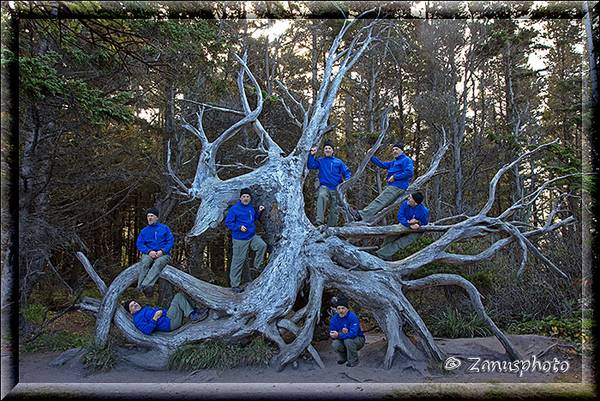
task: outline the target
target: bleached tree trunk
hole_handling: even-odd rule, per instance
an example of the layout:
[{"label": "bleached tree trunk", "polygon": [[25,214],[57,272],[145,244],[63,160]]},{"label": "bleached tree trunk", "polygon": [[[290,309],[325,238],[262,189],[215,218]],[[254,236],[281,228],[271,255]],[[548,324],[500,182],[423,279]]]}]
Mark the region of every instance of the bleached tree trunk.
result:
[{"label": "bleached tree trunk", "polygon": [[[407,276],[433,262],[472,263],[491,258],[496,252],[515,241],[521,246],[524,261],[528,250],[556,269],[531,243],[530,239],[573,222],[571,218],[555,222],[552,215],[544,227],[522,232],[510,219],[514,212],[534,201],[544,188],[524,198],[497,217],[487,216],[495,199],[496,185],[506,171],[545,146],[523,155],[499,171],[491,182],[487,203],[476,216],[453,216],[458,222],[450,225],[432,224],[421,229],[443,233],[440,238],[416,254],[400,261],[386,262],[359,249],[343,238],[357,236],[403,235],[407,229],[398,225],[375,227],[353,223],[346,226],[319,231],[308,219],[304,211],[303,185],[309,149],[320,140],[327,127],[327,120],[343,78],[373,42],[375,29],[386,29],[384,22],[374,21],[357,30],[353,39],[345,39],[349,30],[357,25],[358,19],[344,24],[328,51],[323,79],[309,111],[281,85],[289,99],[302,114],[297,119],[289,106],[284,106],[303,132],[294,150],[286,156],[266,131],[258,119],[263,101],[260,88],[242,57],[238,81],[242,110],[228,110],[242,117],[210,143],[202,126],[203,108],[199,112],[196,126],[185,123],[185,128],[194,133],[202,145],[195,178],[190,189],[174,176],[182,192],[201,201],[190,236],[198,236],[222,223],[228,205],[238,199],[240,187],[250,187],[254,195],[254,203],[267,206],[263,219],[277,221],[276,243],[267,265],[259,277],[249,284],[242,294],[233,293],[229,289],[210,284],[169,266],[161,273],[161,277],[187,292],[191,298],[213,310],[217,318],[189,324],[171,333],[156,333],[148,336],[135,329],[128,315],[118,303],[119,296],[137,279],[137,265],[127,268],[107,287],[81,252],[78,257],[102,293],[102,300],[84,299],[81,308],[97,314],[96,343],[101,346],[107,344],[110,328],[113,323],[132,342],[151,349],[153,357],[148,361],[138,358],[133,361],[151,368],[164,368],[170,355],[181,345],[213,338],[238,339],[260,333],[277,345],[279,351],[271,362],[281,370],[307,349],[321,368],[324,364],[311,344],[321,308],[323,290],[333,288],[340,290],[375,317],[389,342],[382,365],[389,369],[397,355],[412,360],[427,358],[440,361],[444,356],[419,314],[407,299],[404,292],[432,286],[457,285],[466,291],[476,311],[489,326],[512,358],[520,357],[506,337],[487,316],[476,288],[464,278],[453,275],[435,275],[408,281]],[[265,162],[258,168],[246,174],[221,181],[216,172],[216,154],[220,145],[244,126],[252,127],[260,139],[259,149],[267,155]],[[446,252],[451,243],[487,235],[491,233],[507,233],[506,237],[499,240],[479,255],[460,255]],[[347,214],[344,192],[358,182],[370,157],[380,145],[387,130],[387,110],[381,119],[379,140],[365,156],[354,177],[337,188]],[[409,189],[421,187],[433,176],[448,147],[445,135],[428,171],[414,180]],[[245,92],[244,81],[246,76],[256,89],[255,109],[251,108]],[[307,304],[296,310],[292,309],[299,292],[306,284],[309,289]],[[418,336],[417,342],[411,341],[403,331],[406,322]],[[293,341],[285,342],[281,334],[286,331],[294,335]]]}]

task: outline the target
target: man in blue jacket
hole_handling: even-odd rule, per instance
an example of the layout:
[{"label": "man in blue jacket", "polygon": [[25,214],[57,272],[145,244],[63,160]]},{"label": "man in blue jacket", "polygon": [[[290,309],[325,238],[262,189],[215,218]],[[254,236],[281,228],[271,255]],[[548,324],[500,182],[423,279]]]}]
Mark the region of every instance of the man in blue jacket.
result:
[{"label": "man in blue jacket", "polygon": [[148,226],[142,229],[137,239],[136,244],[137,248],[142,254],[139,263],[139,272],[137,288],[142,291],[148,297],[152,297],[153,288],[162,270],[170,260],[170,252],[174,243],[174,238],[168,226],[158,222],[159,218],[159,210],[153,207],[147,210],[147,216]]},{"label": "man in blue jacket", "polygon": [[333,339],[332,346],[338,355],[338,364],[346,363],[346,366],[351,367],[358,365],[358,351],[365,345],[365,337],[361,329],[359,320],[356,314],[348,309],[348,302],[346,298],[342,296],[336,299],[335,304],[337,313],[332,316],[330,320],[330,331],[329,335]]},{"label": "man in blue jacket", "polygon": [[135,300],[127,301],[123,303],[124,308],[132,315],[134,325],[144,334],[149,335],[155,331],[169,332],[181,327],[184,317],[188,317],[192,321],[198,321],[202,320],[208,316],[208,312],[205,308],[201,311],[192,307],[188,299],[179,291],[174,297],[168,310],[156,307],[152,307],[147,305],[143,307]]},{"label": "man in blue jacket", "polygon": [[[427,225],[429,221],[429,209],[422,204],[424,197],[420,192],[412,193],[401,205],[397,217],[399,223],[411,230],[416,230],[423,226]],[[395,253],[408,246],[421,236],[423,233],[412,233],[405,235],[385,238],[382,248],[377,251],[377,255],[381,258],[387,260],[391,260]]]},{"label": "man in blue jacket", "polygon": [[328,226],[336,226],[338,221],[338,205],[336,187],[343,181],[342,177],[347,181],[351,176],[351,172],[343,161],[333,156],[334,150],[333,143],[326,141],[323,148],[325,156],[320,158],[314,158],[318,148],[314,147],[310,150],[307,162],[307,168],[315,170],[319,169],[319,176],[320,186],[318,191],[316,207],[317,208],[315,225],[318,226],[324,224],[324,219],[325,209],[330,202],[328,222]]},{"label": "man in blue jacket", "polygon": [[404,144],[399,142],[392,145],[392,152],[395,160],[387,162],[382,161],[374,156],[370,159],[372,163],[381,168],[388,170],[386,180],[388,185],[366,208],[359,210],[354,214],[356,219],[369,221],[380,211],[391,204],[403,194],[409,185],[410,180],[414,174],[414,164],[412,159],[403,153]]},{"label": "man in blue jacket", "polygon": [[251,191],[247,188],[240,190],[240,200],[230,208],[225,219],[225,224],[232,232],[232,248],[233,253],[230,268],[230,284],[233,291],[239,293],[244,290],[240,287],[243,267],[250,248],[255,252],[254,267],[257,270],[261,270],[267,248],[266,244],[259,235],[256,235],[256,221],[260,219],[265,207],[260,205],[257,212],[251,204]]}]

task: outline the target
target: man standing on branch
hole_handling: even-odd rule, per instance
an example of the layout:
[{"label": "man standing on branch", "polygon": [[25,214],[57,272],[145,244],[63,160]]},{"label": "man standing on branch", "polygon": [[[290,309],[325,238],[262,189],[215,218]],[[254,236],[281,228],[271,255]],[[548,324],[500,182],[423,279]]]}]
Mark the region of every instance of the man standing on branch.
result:
[{"label": "man standing on branch", "polygon": [[254,266],[255,270],[261,270],[267,248],[266,244],[259,235],[256,235],[256,226],[255,222],[260,219],[265,208],[264,206],[260,205],[257,212],[251,204],[251,191],[247,188],[240,190],[240,200],[230,208],[225,219],[225,224],[232,232],[233,251],[232,260],[230,266],[230,284],[233,291],[239,293],[244,290],[240,287],[243,267],[250,247],[255,253]]},{"label": "man standing on branch", "polygon": [[137,249],[142,253],[139,265],[139,272],[137,289],[144,292],[147,297],[152,297],[153,287],[163,269],[170,260],[170,251],[174,243],[174,238],[168,226],[158,222],[159,218],[159,210],[153,207],[147,210],[147,216],[148,226],[142,229],[137,239],[136,243]]},{"label": "man standing on branch", "polygon": [[[427,225],[429,221],[429,209],[422,204],[424,197],[421,192],[415,192],[408,197],[401,205],[397,217],[399,223],[411,230],[416,230],[423,226]],[[400,250],[408,246],[423,234],[414,232],[409,234],[391,237],[387,237],[384,241],[383,246],[377,253],[379,257],[385,260],[389,260]]]},{"label": "man standing on branch", "polygon": [[354,217],[358,220],[364,220],[369,221],[380,211],[391,204],[403,194],[408,187],[410,180],[414,174],[413,160],[403,153],[404,144],[399,142],[393,144],[392,151],[395,160],[384,162],[374,156],[371,158],[371,162],[381,168],[388,170],[386,180],[388,184],[384,191],[371,202],[366,208],[356,211]]},{"label": "man standing on branch", "polygon": [[358,351],[365,345],[365,338],[360,326],[360,322],[356,314],[348,309],[348,302],[343,296],[336,299],[336,309],[337,313],[332,316],[330,322],[330,331],[329,335],[333,339],[332,346],[338,355],[338,364],[342,364],[347,362],[346,366],[351,367],[358,365]]},{"label": "man standing on branch", "polygon": [[351,172],[343,161],[333,156],[334,150],[333,145],[330,141],[326,141],[323,148],[325,156],[320,158],[313,157],[317,151],[316,147],[311,148],[306,167],[313,170],[319,170],[319,179],[320,185],[317,197],[317,209],[315,226],[324,225],[324,219],[325,209],[328,203],[330,204],[328,222],[328,226],[336,226],[338,221],[338,205],[336,187],[343,181],[342,177],[347,181],[351,176]]},{"label": "man standing on branch", "polygon": [[132,316],[134,325],[144,334],[149,335],[155,331],[160,331],[167,332],[175,330],[181,327],[184,317],[188,317],[192,321],[198,321],[202,320],[208,316],[208,312],[205,308],[201,311],[192,307],[188,299],[179,291],[174,297],[167,311],[161,308],[148,306],[141,307],[139,303],[134,300],[128,301],[122,304],[125,308]]}]

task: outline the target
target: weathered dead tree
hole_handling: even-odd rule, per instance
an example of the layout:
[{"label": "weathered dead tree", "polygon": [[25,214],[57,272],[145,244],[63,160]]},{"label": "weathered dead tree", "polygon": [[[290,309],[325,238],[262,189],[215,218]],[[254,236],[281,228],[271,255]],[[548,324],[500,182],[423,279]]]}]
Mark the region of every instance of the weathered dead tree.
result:
[{"label": "weathered dead tree", "polygon": [[[573,216],[556,222],[558,206],[543,227],[534,228],[511,220],[514,212],[533,203],[554,180],[545,183],[535,192],[525,196],[498,216],[490,216],[498,182],[506,172],[547,145],[540,146],[500,169],[490,183],[487,202],[475,216],[457,216],[422,227],[420,231],[441,233],[440,238],[415,254],[402,260],[387,262],[360,250],[345,239],[350,237],[400,235],[407,230],[399,225],[380,227],[355,223],[321,232],[309,221],[304,210],[303,183],[306,176],[306,162],[310,148],[319,142],[325,130],[332,106],[343,78],[375,39],[377,30],[386,29],[384,23],[376,20],[356,29],[354,38],[341,45],[347,32],[363,20],[353,20],[345,23],[329,49],[322,82],[314,102],[308,110],[280,83],[286,96],[302,114],[298,119],[286,104],[286,109],[302,129],[302,134],[294,150],[286,156],[258,120],[263,104],[261,88],[247,66],[245,57],[239,58],[241,67],[237,81],[243,110],[216,109],[242,116],[240,120],[210,142],[203,128],[204,107],[198,112],[197,125],[183,124],[200,140],[202,147],[194,180],[190,188],[173,175],[182,193],[201,201],[190,236],[198,236],[222,223],[227,207],[238,199],[240,187],[250,187],[255,195],[254,203],[267,205],[264,219],[278,219],[277,242],[262,273],[240,294],[203,281],[168,265],[160,277],[183,289],[192,299],[211,308],[211,317],[204,321],[188,324],[173,332],[145,335],[135,329],[128,315],[119,303],[119,297],[137,278],[137,265],[128,267],[108,286],[101,280],[83,254],[77,255],[102,293],[102,300],[83,299],[81,308],[97,314],[96,339],[98,345],[107,345],[111,325],[116,326],[128,340],[150,350],[147,355],[138,356],[134,362],[152,369],[164,369],[170,355],[181,345],[211,339],[238,339],[261,333],[280,348],[272,363],[280,369],[297,359],[306,349],[322,368],[323,363],[311,344],[325,289],[338,289],[373,315],[387,340],[387,349],[383,363],[384,368],[390,368],[398,352],[409,361],[430,358],[439,362],[444,356],[419,314],[407,299],[405,292],[433,286],[459,286],[465,290],[479,316],[486,322],[512,358],[520,357],[509,340],[486,314],[478,289],[459,275],[435,274],[416,280],[406,279],[410,274],[434,262],[468,264],[492,258],[496,252],[516,241],[522,252],[521,272],[530,251],[560,274],[565,275],[535,247],[532,239],[573,222]],[[234,136],[243,126],[251,126],[260,138],[259,149],[265,153],[265,161],[251,172],[222,181],[217,174],[217,151],[223,143]],[[478,255],[449,254],[448,247],[455,242],[486,236],[491,234],[506,234]],[[439,131],[444,137],[426,173],[415,179],[409,189],[420,188],[433,176],[448,147],[444,130]],[[347,189],[357,182],[370,155],[381,142],[387,128],[387,112],[382,116],[380,138],[363,162],[354,178],[341,186],[338,192],[342,200]],[[299,293],[304,286],[309,288],[308,303],[298,310],[291,310]],[[256,101],[253,109],[243,87],[246,77],[255,88]],[[417,335],[417,342],[412,342],[403,330],[406,323]],[[285,342],[283,335],[286,331],[294,335],[292,342]]]}]

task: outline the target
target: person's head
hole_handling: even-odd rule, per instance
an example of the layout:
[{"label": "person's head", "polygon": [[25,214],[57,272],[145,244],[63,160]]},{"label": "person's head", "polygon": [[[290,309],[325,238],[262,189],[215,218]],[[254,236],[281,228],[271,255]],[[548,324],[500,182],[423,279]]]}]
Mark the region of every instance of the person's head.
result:
[{"label": "person's head", "polygon": [[338,297],[335,303],[336,310],[339,316],[343,318],[344,317],[345,317],[349,310],[348,306],[348,302],[346,298],[342,296]]},{"label": "person's head", "polygon": [[411,207],[413,207],[419,204],[421,204],[424,198],[423,194],[419,192],[415,192],[415,193],[410,194],[408,198],[408,202]]},{"label": "person's head", "polygon": [[403,153],[404,145],[404,144],[400,142],[395,142],[397,143],[392,144],[392,152],[394,157],[398,157],[399,156]]},{"label": "person's head", "polygon": [[251,193],[249,188],[243,188],[240,192],[240,202],[244,205],[248,205],[251,201]]},{"label": "person's head", "polygon": [[155,224],[158,220],[159,218],[159,212],[157,208],[153,207],[152,207],[147,210],[147,220],[149,225]]},{"label": "person's head", "polygon": [[140,310],[141,309],[141,305],[134,300],[128,300],[130,301],[126,301],[122,304],[125,309],[131,314],[132,314]]},{"label": "person's head", "polygon": [[325,156],[329,157],[333,155],[334,151],[334,147],[332,143],[329,141],[325,141],[323,149]]}]

